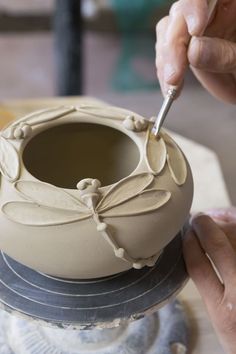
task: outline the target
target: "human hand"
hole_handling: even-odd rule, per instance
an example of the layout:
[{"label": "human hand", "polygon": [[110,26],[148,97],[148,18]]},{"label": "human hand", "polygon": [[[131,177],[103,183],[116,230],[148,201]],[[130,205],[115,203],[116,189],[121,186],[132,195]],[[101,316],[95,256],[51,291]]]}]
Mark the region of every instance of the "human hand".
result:
[{"label": "human hand", "polygon": [[236,0],[219,0],[215,11],[211,18],[208,27],[208,4],[207,0],[179,0],[172,5],[169,16],[162,19],[157,25],[156,61],[157,73],[164,96],[170,84],[181,87],[183,83],[184,73],[189,64],[196,77],[207,90],[213,95],[223,101],[236,104]]},{"label": "human hand", "polygon": [[214,215],[215,223],[208,215],[199,215],[192,219],[192,229],[187,232],[184,238],[184,255],[188,272],[195,283],[206,306],[212,323],[226,352],[232,354],[236,354],[236,208],[223,212],[223,210],[211,211],[210,214]]}]

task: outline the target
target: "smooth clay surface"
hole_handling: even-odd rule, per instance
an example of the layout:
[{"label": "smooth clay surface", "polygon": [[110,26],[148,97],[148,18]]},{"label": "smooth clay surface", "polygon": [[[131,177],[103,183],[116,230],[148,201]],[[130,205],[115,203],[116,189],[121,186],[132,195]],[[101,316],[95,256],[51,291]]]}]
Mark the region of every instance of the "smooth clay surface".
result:
[{"label": "smooth clay surface", "polygon": [[0,199],[0,221],[1,225],[0,248],[14,259],[36,270],[55,276],[81,279],[96,278],[111,275],[132,268],[153,267],[165,246],[173,239],[185,223],[192,203],[193,189],[192,175],[188,164],[181,150],[163,129],[157,139],[151,135],[152,123],[137,114],[124,109],[96,103],[87,105],[86,103],[78,106],[58,107],[33,113],[12,123],[0,133],[0,162],[1,176]]}]

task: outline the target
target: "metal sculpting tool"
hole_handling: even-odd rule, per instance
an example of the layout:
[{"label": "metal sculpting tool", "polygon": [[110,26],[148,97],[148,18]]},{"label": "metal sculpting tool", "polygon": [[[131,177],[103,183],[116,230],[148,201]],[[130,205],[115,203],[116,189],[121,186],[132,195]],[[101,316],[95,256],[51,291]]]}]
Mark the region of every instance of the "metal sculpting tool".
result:
[{"label": "metal sculpting tool", "polygon": [[161,108],[157,116],[156,120],[152,129],[152,133],[156,136],[157,136],[169,111],[171,107],[177,93],[178,89],[178,87],[170,87],[165,98]]},{"label": "metal sculpting tool", "polygon": [[[170,86],[161,108],[158,114],[153,127],[152,132],[156,138],[160,130],[169,111],[175,98],[178,91],[178,87],[176,86]],[[208,23],[212,15],[218,0],[210,0],[208,2],[209,8]]]}]

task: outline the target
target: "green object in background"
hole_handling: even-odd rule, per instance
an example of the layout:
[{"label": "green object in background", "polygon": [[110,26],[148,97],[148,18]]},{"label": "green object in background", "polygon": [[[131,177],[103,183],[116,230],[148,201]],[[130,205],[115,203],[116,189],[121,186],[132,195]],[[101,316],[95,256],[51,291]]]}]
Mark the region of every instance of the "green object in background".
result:
[{"label": "green object in background", "polygon": [[158,86],[156,77],[151,80],[145,79],[134,67],[134,61],[138,58],[149,58],[151,64],[154,69],[155,47],[155,42],[154,31],[153,32],[153,37],[150,32],[150,28],[149,24],[154,12],[159,7],[166,5],[167,1],[165,0],[110,0],[117,22],[118,28],[121,34],[121,52],[112,80],[112,86],[117,90],[122,91],[126,91],[144,89],[156,89]]}]

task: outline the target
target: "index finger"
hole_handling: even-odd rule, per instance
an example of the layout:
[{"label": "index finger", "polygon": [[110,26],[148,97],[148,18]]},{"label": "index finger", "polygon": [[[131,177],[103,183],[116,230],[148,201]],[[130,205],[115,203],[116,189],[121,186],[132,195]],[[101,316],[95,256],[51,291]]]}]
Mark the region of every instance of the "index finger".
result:
[{"label": "index finger", "polygon": [[163,68],[163,75],[165,83],[169,85],[179,86],[183,80],[184,74],[188,64],[187,49],[190,37],[187,27],[186,22],[184,18],[182,6],[182,2],[180,1],[173,4],[171,8],[168,24],[167,30],[165,34],[165,38],[162,50],[163,52],[164,67]]}]

